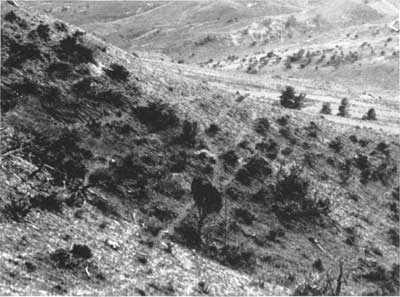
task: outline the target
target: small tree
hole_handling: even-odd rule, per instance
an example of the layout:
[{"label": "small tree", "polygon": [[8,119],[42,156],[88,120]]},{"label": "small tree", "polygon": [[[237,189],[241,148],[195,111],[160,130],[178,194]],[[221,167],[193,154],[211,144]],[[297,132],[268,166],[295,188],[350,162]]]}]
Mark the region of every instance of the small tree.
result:
[{"label": "small tree", "polygon": [[369,109],[367,113],[364,115],[363,115],[362,119],[365,120],[377,120],[376,113],[374,108],[370,108],[372,109]]},{"label": "small tree", "polygon": [[221,194],[213,185],[208,179],[198,176],[193,179],[191,186],[191,190],[199,216],[197,229],[198,233],[199,241],[201,241],[201,230],[203,226],[204,222],[208,215],[212,213],[218,213],[222,208],[222,198]]},{"label": "small tree", "polygon": [[184,120],[182,127],[182,131],[180,137],[181,142],[186,144],[190,147],[193,147],[196,143],[196,138],[198,131],[198,124],[196,121],[192,122],[187,120]]},{"label": "small tree", "polygon": [[338,109],[339,110],[338,115],[338,116],[347,117],[350,115],[349,112],[349,100],[347,98],[343,98],[341,102],[341,104]]},{"label": "small tree", "polygon": [[332,112],[331,106],[330,103],[324,103],[322,106],[322,108],[320,112],[320,113],[325,114],[326,114],[330,115]]},{"label": "small tree", "polygon": [[289,86],[286,86],[286,89],[282,91],[280,98],[280,101],[281,105],[287,108],[297,109],[301,109],[302,108],[304,104],[304,100],[306,96],[304,93],[300,93],[299,95],[295,95],[295,91],[293,87]]}]

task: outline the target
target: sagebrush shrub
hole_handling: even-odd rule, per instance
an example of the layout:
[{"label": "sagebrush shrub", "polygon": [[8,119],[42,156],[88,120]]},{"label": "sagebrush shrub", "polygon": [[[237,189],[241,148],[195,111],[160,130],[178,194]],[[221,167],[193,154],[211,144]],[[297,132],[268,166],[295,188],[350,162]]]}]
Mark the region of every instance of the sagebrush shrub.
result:
[{"label": "sagebrush shrub", "polygon": [[220,130],[219,126],[217,124],[213,123],[207,128],[206,133],[207,135],[211,137],[215,136]]},{"label": "sagebrush shrub", "polygon": [[194,121],[195,122],[187,121],[189,120],[184,120],[182,127],[182,131],[180,137],[180,141],[190,147],[194,146],[196,143],[196,138],[198,131],[198,123]]},{"label": "sagebrush shrub", "polygon": [[338,115],[339,116],[345,117],[349,117],[350,116],[349,109],[349,100],[347,98],[343,98],[341,102],[341,104],[338,109],[339,110]]},{"label": "sagebrush shrub", "polygon": [[11,41],[10,48],[9,50],[11,54],[8,59],[4,62],[4,66],[9,67],[14,67],[18,68],[22,64],[28,60],[32,60],[41,59],[42,57],[41,52],[37,44],[29,42],[21,43],[15,41]]},{"label": "sagebrush shrub", "polygon": [[250,185],[253,179],[260,181],[265,178],[272,174],[272,170],[269,163],[265,159],[259,155],[255,155],[250,157],[246,162],[236,173],[235,179],[239,181],[242,184],[248,186]]},{"label": "sagebrush shrub", "polygon": [[262,135],[265,135],[268,131],[270,127],[270,124],[268,119],[266,118],[259,118],[255,120],[254,125],[254,131]]},{"label": "sagebrush shrub", "polygon": [[36,31],[39,37],[40,38],[45,41],[48,41],[50,38],[50,30],[51,32],[49,25],[45,24],[40,24],[36,29]]},{"label": "sagebrush shrub", "polygon": [[89,173],[88,180],[89,185],[103,185],[113,181],[113,177],[111,171],[111,169],[107,168],[98,168]]},{"label": "sagebrush shrub", "polygon": [[238,163],[239,158],[237,154],[234,150],[228,150],[228,151],[220,155],[220,157],[224,162],[224,164],[230,166],[235,167]]},{"label": "sagebrush shrub", "polygon": [[322,108],[320,112],[321,114],[325,114],[329,115],[333,112],[332,111],[330,103],[324,103],[322,106]]},{"label": "sagebrush shrub", "polygon": [[57,78],[61,78],[64,79],[68,77],[73,74],[73,70],[74,70],[71,64],[70,63],[62,62],[53,62],[55,63],[51,63],[47,69],[48,74]]},{"label": "sagebrush shrub", "polygon": [[75,64],[86,63],[91,63],[96,64],[94,57],[94,50],[83,44],[83,43],[80,37],[82,34],[77,31],[72,36],[68,36],[61,40],[59,44],[53,47],[53,48],[57,55],[59,59],[68,62]]},{"label": "sagebrush shrub", "polygon": [[216,188],[208,179],[198,176],[193,179],[191,186],[191,190],[199,216],[198,225],[198,233],[200,234],[204,221],[209,214],[213,213],[217,213],[221,210],[222,206],[222,196],[220,192]]},{"label": "sagebrush shrub", "polygon": [[20,222],[21,222],[24,217],[28,214],[32,206],[31,205],[28,199],[26,199],[14,196],[9,196],[9,201],[4,207],[2,211],[5,216],[15,221]]},{"label": "sagebrush shrub", "polygon": [[148,126],[152,130],[164,130],[179,123],[179,119],[176,114],[173,108],[166,104],[161,102],[151,102],[146,106],[141,106],[136,109],[136,114],[141,122]]},{"label": "sagebrush shrub", "polygon": [[362,119],[365,120],[377,120],[376,112],[374,108],[372,108],[368,110],[368,112],[364,115],[363,115]]},{"label": "sagebrush shrub", "polygon": [[240,268],[245,269],[249,271],[253,270],[256,264],[256,257],[254,249],[242,243],[240,244],[228,244],[223,247],[221,253],[222,257],[222,261],[227,263],[227,264],[236,268]]},{"label": "sagebrush shrub", "polygon": [[281,92],[280,101],[281,105],[284,107],[294,109],[300,109],[304,106],[304,102],[306,95],[303,93],[299,93],[301,94],[297,95],[296,96],[294,88],[290,86],[287,86],[286,89]]},{"label": "sagebrush shrub", "polygon": [[325,215],[329,212],[330,206],[329,200],[324,200],[317,197],[311,197],[309,190],[309,181],[303,175],[303,168],[297,164],[295,164],[285,170],[281,168],[277,175],[277,181],[275,185],[275,191],[274,195],[275,197],[274,208],[278,215],[286,219],[292,219],[301,218],[309,220]]},{"label": "sagebrush shrub", "polygon": [[115,63],[113,63],[108,67],[110,68],[104,68],[104,72],[112,79],[119,81],[127,81],[130,74],[128,70],[123,66]]}]

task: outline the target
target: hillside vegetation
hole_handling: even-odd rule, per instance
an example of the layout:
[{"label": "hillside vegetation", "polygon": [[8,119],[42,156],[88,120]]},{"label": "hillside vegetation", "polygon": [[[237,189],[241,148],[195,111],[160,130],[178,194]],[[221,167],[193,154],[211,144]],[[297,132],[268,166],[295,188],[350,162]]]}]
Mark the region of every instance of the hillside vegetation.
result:
[{"label": "hillside vegetation", "polygon": [[[7,2],[2,2],[1,23],[1,98],[0,235],[1,256],[0,290],[3,294],[136,295],[213,295],[362,294],[393,295],[399,293],[399,187],[397,178],[400,150],[398,138],[388,133],[344,124],[336,125],[317,114],[302,112],[303,104],[282,106],[263,101],[250,101],[229,89],[213,87],[210,77],[195,77],[198,69],[167,62],[147,60],[130,54],[74,26]],[[308,97],[287,87],[288,96],[304,103]]]}]

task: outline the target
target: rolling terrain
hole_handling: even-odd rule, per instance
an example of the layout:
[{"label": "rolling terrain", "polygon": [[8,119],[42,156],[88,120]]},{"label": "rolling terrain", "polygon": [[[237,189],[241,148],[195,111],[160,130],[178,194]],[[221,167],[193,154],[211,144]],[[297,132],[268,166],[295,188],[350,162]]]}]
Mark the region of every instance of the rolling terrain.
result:
[{"label": "rolling terrain", "polygon": [[[90,2],[2,2],[1,87],[0,247],[0,292],[4,295],[18,294],[119,295],[334,295],[394,295],[399,293],[399,196],[398,169],[400,156],[398,82],[398,36],[392,26],[397,1],[336,1],[343,10],[339,11],[323,1],[292,1],[145,2],[96,3]],[[297,109],[284,108],[279,99],[286,86],[293,86],[296,94],[305,93],[304,107]],[[349,115],[345,117],[336,115],[344,96],[350,100]],[[326,16],[317,28],[304,25],[317,15]],[[361,120],[370,107],[376,110],[377,120]],[[322,103],[330,103],[333,113],[320,114]],[[194,186],[194,180],[201,178],[205,190]],[[257,31],[261,23],[269,30],[269,40],[264,30]],[[308,45],[303,40],[309,33],[312,37]],[[379,56],[382,50],[396,53]],[[324,52],[328,58],[317,64]],[[301,67],[310,56],[311,63]],[[357,50],[357,63],[352,57]]]},{"label": "rolling terrain", "polygon": [[[310,100],[309,112],[318,113],[322,103],[329,102],[336,108],[343,97],[348,97],[354,106],[351,118],[359,119],[370,107],[378,108],[382,123],[371,123],[352,121],[355,125],[377,126],[385,130],[398,134],[399,86],[399,72],[398,61],[399,55],[398,38],[399,26],[397,21],[399,5],[397,1],[363,1],[359,0],[313,1],[292,0],[288,1],[215,1],[144,2],[133,2],[132,6],[152,7],[133,15],[116,17],[110,22],[108,18],[110,2],[106,1],[98,5],[88,6],[84,3],[36,1],[26,4],[43,10],[52,7],[56,16],[73,23],[79,14],[75,6],[83,10],[78,25],[114,44],[151,62],[163,65],[162,61],[180,63],[183,74],[187,68],[188,75],[212,81],[218,77],[217,84],[224,89],[267,100],[278,99],[280,91],[287,85],[292,85],[307,93]],[[86,20],[83,14],[97,15],[97,22],[90,17]],[[60,8],[70,4],[68,11],[61,13]],[[118,11],[122,4],[114,3],[113,10]],[[329,116],[331,121],[340,122],[344,120]],[[181,66],[188,63],[189,67]]]}]

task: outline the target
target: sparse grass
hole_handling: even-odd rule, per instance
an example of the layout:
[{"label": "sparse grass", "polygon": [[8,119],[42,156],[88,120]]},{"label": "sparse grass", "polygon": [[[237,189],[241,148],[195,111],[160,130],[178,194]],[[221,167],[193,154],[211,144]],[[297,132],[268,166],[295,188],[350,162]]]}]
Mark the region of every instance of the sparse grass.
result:
[{"label": "sparse grass", "polygon": [[297,285],[294,291],[293,295],[300,296],[339,296],[341,292],[344,281],[343,268],[343,264],[344,263],[340,262],[338,276],[336,277],[332,275],[332,271],[327,271],[324,275],[319,274],[313,275],[310,273],[301,284]]}]

